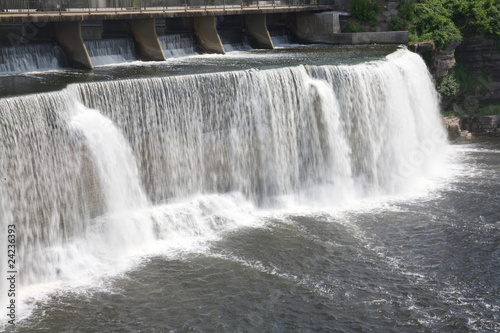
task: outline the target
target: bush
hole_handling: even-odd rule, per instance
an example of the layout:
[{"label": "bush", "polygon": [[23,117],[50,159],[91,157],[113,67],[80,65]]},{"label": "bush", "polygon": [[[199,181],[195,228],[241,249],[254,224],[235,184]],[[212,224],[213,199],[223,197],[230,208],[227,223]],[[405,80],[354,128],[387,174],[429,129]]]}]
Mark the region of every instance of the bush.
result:
[{"label": "bush", "polygon": [[396,17],[397,18],[392,18],[390,22],[389,21],[388,30],[391,31],[401,31],[405,29],[405,25],[403,21],[400,19]]},{"label": "bush", "polygon": [[433,40],[438,49],[443,49],[448,44],[452,42],[459,42],[462,40],[462,36],[460,32],[453,22],[450,17],[450,13],[443,7],[442,2],[435,0],[429,0],[429,1],[417,4],[415,8],[415,20],[410,32],[418,35],[420,40]]},{"label": "bush", "polygon": [[416,7],[414,2],[412,1],[407,1],[399,0],[399,12],[402,19],[407,22],[413,22],[415,18],[415,11]]},{"label": "bush", "polygon": [[480,115],[500,115],[500,104],[492,104],[488,105],[483,105],[481,106],[477,109],[475,114]]},{"label": "bush", "polygon": [[378,20],[377,16],[379,10],[378,5],[369,0],[350,0],[351,15],[357,19],[364,22],[374,25],[378,24]]},{"label": "bush", "polygon": [[460,85],[455,76],[455,71],[450,71],[443,79],[439,85],[437,89],[439,93],[448,98],[456,96],[460,90]]},{"label": "bush", "polygon": [[500,39],[500,0],[423,0],[416,4],[415,1],[408,1],[400,0],[400,14],[406,25],[410,25],[410,33],[418,36],[419,40],[429,39],[434,41],[438,49],[441,49],[451,42],[462,40],[462,35],[469,36],[483,34],[487,34]]},{"label": "bush", "polygon": [[358,23],[354,22],[351,22],[347,23],[342,32],[348,33],[352,33],[365,32],[365,30],[363,26]]}]

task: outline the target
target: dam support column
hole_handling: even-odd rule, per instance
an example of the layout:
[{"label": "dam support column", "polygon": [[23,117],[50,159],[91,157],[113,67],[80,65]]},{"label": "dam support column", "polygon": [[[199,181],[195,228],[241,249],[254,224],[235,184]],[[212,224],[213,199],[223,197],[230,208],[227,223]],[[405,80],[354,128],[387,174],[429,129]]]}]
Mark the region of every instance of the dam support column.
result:
[{"label": "dam support column", "polygon": [[69,21],[67,22],[53,22],[54,32],[54,37],[67,56],[72,67],[80,69],[93,69],[92,63],[81,34],[81,21]]},{"label": "dam support column", "polygon": [[341,33],[340,29],[339,12],[324,12],[322,13],[296,13],[296,21],[295,32],[296,36],[300,41],[310,43],[329,43],[332,35],[334,34]]},{"label": "dam support column", "polygon": [[274,49],[273,43],[268,31],[266,23],[266,14],[256,14],[252,15],[245,15],[245,19],[247,32],[253,41],[259,48],[264,49]]},{"label": "dam support column", "polygon": [[137,53],[140,59],[146,61],[165,61],[166,59],[160,43],[156,32],[155,19],[153,18],[144,19],[130,20],[130,32],[132,33],[136,47]]},{"label": "dam support column", "polygon": [[194,17],[194,31],[201,46],[207,53],[212,53],[225,54],[225,51],[216,28],[216,16],[201,16],[199,17]]},{"label": "dam support column", "polygon": [[133,41],[138,59],[145,61],[162,61],[166,60],[160,43],[157,36],[155,22],[155,18],[148,18],[146,19],[120,20],[107,20],[103,21],[101,36],[102,39],[115,38],[131,38]]}]

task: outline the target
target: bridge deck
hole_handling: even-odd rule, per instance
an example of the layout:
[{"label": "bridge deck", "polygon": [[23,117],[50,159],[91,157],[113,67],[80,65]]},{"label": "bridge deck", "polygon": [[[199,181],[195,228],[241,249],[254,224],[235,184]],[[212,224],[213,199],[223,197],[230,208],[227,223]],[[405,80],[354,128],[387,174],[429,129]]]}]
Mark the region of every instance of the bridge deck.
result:
[{"label": "bridge deck", "polygon": [[315,5],[297,5],[293,6],[283,5],[257,6],[225,5],[227,6],[202,6],[180,7],[150,7],[146,9],[132,8],[121,9],[109,8],[103,8],[88,10],[68,8],[63,11],[36,11],[20,10],[16,12],[11,10],[0,13],[0,23],[44,22],[78,21],[97,20],[138,19],[149,18],[189,17],[202,16],[241,15],[248,14],[266,14],[296,12],[310,12],[332,10],[331,6]]}]

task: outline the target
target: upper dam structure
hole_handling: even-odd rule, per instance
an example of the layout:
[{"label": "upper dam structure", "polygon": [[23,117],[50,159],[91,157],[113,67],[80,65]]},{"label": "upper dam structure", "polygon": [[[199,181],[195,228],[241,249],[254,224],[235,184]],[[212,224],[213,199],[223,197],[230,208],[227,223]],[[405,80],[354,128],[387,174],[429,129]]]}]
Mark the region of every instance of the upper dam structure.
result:
[{"label": "upper dam structure", "polygon": [[385,43],[405,43],[408,39],[408,32],[398,32],[387,35],[349,34],[341,34],[339,21],[340,16],[350,14],[334,10],[341,8],[340,1],[333,0],[269,1],[219,0],[117,0],[113,1],[103,0],[84,1],[80,0],[53,0],[35,1],[2,1],[0,5],[0,29],[4,26],[22,26],[22,32],[18,34],[10,32],[8,36],[3,36],[2,40],[8,40],[13,47],[20,43],[51,43],[63,50],[69,67],[80,69],[92,70],[94,67],[81,31],[88,26],[100,27],[100,39],[119,38],[127,38],[133,41],[136,58],[143,61],[162,61],[166,58],[157,34],[159,28],[164,33],[182,32],[191,34],[196,41],[200,52],[225,54],[225,50],[219,34],[219,29],[243,31],[253,48],[273,49],[274,46],[268,29],[268,25],[279,26],[290,30],[299,42],[310,43],[342,44]]}]

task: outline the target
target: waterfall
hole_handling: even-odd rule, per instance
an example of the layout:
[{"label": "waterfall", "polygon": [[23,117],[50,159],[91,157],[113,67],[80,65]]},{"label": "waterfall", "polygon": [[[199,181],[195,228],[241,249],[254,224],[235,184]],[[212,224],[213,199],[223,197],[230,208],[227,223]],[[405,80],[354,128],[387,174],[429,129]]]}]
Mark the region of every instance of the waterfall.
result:
[{"label": "waterfall", "polygon": [[189,34],[177,34],[173,35],[166,35],[158,37],[163,50],[164,54],[166,58],[170,58],[191,55],[195,54],[195,43],[192,36]]},{"label": "waterfall", "polygon": [[241,31],[235,30],[220,30],[219,35],[224,48],[226,52],[241,51],[250,50],[251,47],[246,36]]},{"label": "waterfall", "polygon": [[27,45],[21,45],[14,47],[0,47],[0,75],[18,73],[49,70],[61,68],[59,64],[58,57],[61,61],[65,61],[65,57],[62,50],[49,44],[31,44]]},{"label": "waterfall", "polygon": [[113,39],[91,40],[86,40],[85,42],[89,55],[94,66],[99,66],[133,61],[136,60],[133,43],[131,40],[125,38],[121,39]]},{"label": "waterfall", "polygon": [[281,29],[283,30],[273,30],[269,31],[274,47],[278,47],[291,44],[290,32],[286,29]]},{"label": "waterfall", "polygon": [[[445,134],[440,122],[438,96],[422,58],[402,48],[384,60],[349,66],[304,66],[76,84],[58,92],[0,99],[0,168],[1,172],[0,203],[2,225],[14,219],[23,232],[19,234],[18,245],[23,284],[70,278],[79,272],[106,267],[128,249],[159,239],[170,239],[175,242],[185,234],[201,235],[210,233],[240,219],[231,219],[218,210],[237,211],[245,202],[271,208],[284,197],[293,196],[295,200],[337,205],[347,200],[403,193],[428,176],[438,167],[446,145]],[[184,198],[191,201],[189,205],[177,202]]]},{"label": "waterfall", "polygon": [[77,104],[75,107],[79,112],[73,117],[70,123],[74,130],[79,130],[84,136],[99,174],[99,180],[103,185],[104,196],[106,205],[106,210],[110,212],[120,212],[125,210],[141,208],[147,206],[147,199],[141,188],[138,178],[138,171],[133,154],[125,139],[111,121],[100,114],[98,111],[87,109],[81,104]]}]

